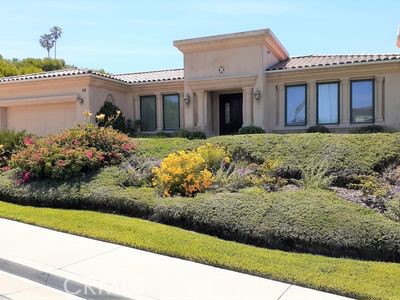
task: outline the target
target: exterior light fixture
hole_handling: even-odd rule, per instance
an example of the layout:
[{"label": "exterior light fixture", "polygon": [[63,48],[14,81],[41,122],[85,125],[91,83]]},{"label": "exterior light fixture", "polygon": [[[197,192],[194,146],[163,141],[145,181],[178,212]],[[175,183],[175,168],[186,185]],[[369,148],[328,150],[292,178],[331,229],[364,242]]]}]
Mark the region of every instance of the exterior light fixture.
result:
[{"label": "exterior light fixture", "polygon": [[187,106],[190,102],[190,95],[188,94],[185,96],[184,97],[185,104],[187,104]]},{"label": "exterior light fixture", "polygon": [[255,100],[259,101],[261,98],[261,93],[259,89],[258,88],[254,91],[253,95]]},{"label": "exterior light fixture", "polygon": [[78,103],[83,104],[84,103],[84,99],[79,95],[77,95],[76,100]]}]

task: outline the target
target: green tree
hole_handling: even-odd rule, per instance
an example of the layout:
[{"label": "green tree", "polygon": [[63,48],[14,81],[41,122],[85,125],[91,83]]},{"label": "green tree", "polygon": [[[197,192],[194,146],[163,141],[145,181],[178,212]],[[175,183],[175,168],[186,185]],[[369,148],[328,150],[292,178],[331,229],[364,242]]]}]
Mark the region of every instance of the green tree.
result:
[{"label": "green tree", "polygon": [[54,50],[55,48],[54,55],[55,60],[57,57],[57,41],[61,36],[63,32],[61,27],[57,26],[53,26],[50,30],[50,35],[51,33],[54,43]]},{"label": "green tree", "polygon": [[39,41],[40,45],[47,50],[48,56],[49,59],[50,57],[50,51],[54,46],[55,41],[54,40],[52,35],[50,34],[44,34],[40,37]]}]

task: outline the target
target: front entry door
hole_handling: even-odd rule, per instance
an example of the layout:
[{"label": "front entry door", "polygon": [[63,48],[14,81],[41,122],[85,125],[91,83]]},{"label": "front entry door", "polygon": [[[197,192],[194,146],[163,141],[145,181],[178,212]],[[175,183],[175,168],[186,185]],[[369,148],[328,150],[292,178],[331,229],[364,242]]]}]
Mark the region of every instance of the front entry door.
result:
[{"label": "front entry door", "polygon": [[237,93],[233,94],[223,94],[219,96],[219,102],[220,104],[219,108],[220,130],[220,135],[225,135],[237,133],[242,126],[243,122],[242,109],[243,111],[242,102],[242,93]]}]

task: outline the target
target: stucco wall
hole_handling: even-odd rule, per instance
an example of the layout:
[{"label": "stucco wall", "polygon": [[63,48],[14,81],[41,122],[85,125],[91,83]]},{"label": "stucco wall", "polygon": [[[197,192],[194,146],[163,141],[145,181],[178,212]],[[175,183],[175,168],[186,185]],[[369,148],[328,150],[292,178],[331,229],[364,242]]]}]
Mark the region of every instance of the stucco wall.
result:
[{"label": "stucco wall", "polygon": [[[85,77],[65,78],[56,78],[41,80],[30,80],[18,82],[4,83],[0,84],[0,123],[2,128],[9,128],[19,130],[26,130],[41,135],[57,132],[62,129],[70,127],[75,124],[83,121],[82,111],[89,109],[88,92],[88,83],[89,79],[86,75]],[[78,97],[83,98],[83,103],[76,102]]]},{"label": "stucco wall", "polygon": [[[390,63],[361,64],[342,67],[319,68],[315,69],[296,71],[267,72],[266,77],[267,94],[266,107],[264,114],[267,130],[272,131],[291,131],[306,130],[306,128],[317,124],[316,119],[316,84],[320,82],[339,82],[340,88],[339,100],[340,102],[340,123],[337,125],[325,125],[334,131],[336,130],[341,131],[359,126],[364,126],[369,124],[353,124],[349,122],[350,108],[350,84],[351,80],[367,79],[374,79],[375,99],[375,124],[392,127],[398,130],[400,129],[400,63]],[[284,86],[293,84],[306,84],[307,88],[307,126],[284,126],[285,98],[285,91]]]}]

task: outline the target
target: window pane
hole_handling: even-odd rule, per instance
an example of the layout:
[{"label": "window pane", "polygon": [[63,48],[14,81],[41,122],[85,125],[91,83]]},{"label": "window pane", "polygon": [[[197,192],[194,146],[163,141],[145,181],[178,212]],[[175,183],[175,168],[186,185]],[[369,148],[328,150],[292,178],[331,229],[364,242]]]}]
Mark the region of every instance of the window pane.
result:
[{"label": "window pane", "polygon": [[140,98],[140,102],[141,124],[141,130],[145,131],[149,131],[156,130],[156,97],[154,96],[144,96]]},{"label": "window pane", "polygon": [[300,86],[286,86],[286,125],[305,125],[306,121],[306,107],[305,109],[306,103],[306,88],[305,84]]},{"label": "window pane", "polygon": [[339,118],[338,109],[338,97],[339,87],[338,83],[326,83],[322,84],[318,84],[318,124],[334,124],[338,123]]},{"label": "window pane", "polygon": [[163,105],[164,125],[164,129],[167,130],[174,130],[179,129],[179,95],[164,95],[163,98]]},{"label": "window pane", "polygon": [[230,122],[230,104],[231,103],[227,102],[225,104],[225,124],[229,124]]},{"label": "window pane", "polygon": [[365,123],[374,121],[374,115],[373,102],[374,98],[373,93],[373,80],[367,80],[363,81],[357,81],[351,82],[351,100],[352,110],[351,117],[352,115],[351,121],[354,123]]}]

